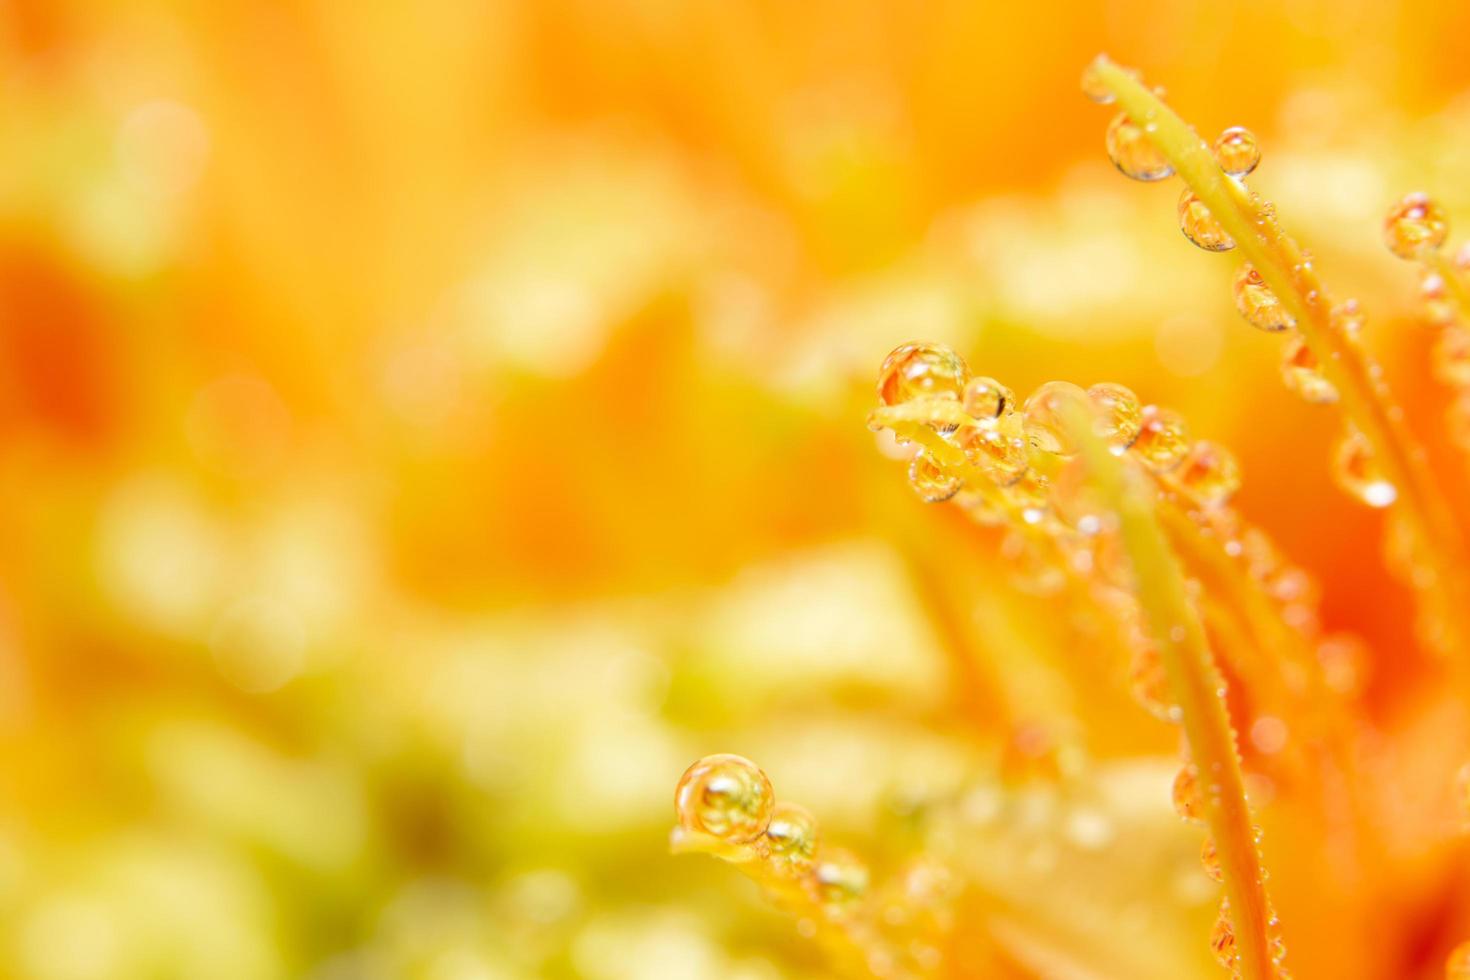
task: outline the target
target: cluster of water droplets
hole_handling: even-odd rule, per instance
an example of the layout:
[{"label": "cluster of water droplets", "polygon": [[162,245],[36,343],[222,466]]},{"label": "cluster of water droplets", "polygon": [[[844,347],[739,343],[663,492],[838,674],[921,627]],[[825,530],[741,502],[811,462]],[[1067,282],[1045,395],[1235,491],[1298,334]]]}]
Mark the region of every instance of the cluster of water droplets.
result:
[{"label": "cluster of water droplets", "polygon": [[1470,451],[1470,310],[1463,310],[1458,300],[1470,283],[1470,243],[1466,243],[1447,260],[1442,254],[1449,235],[1449,218],[1444,208],[1423,192],[1407,194],[1391,208],[1384,222],[1384,238],[1389,249],[1398,257],[1423,264],[1420,287],[1424,323],[1435,331],[1431,354],[1434,377],[1453,392],[1445,423],[1451,440],[1463,450]]},{"label": "cluster of water droplets", "polygon": [[[1318,641],[1318,590],[1310,574],[1284,560],[1262,531],[1244,525],[1229,504],[1241,481],[1240,469],[1231,452],[1214,442],[1191,439],[1185,419],[1169,408],[1145,404],[1125,386],[1102,382],[1086,389],[1064,382],[1045,383],[1019,405],[1011,390],[992,378],[970,376],[956,353],[933,345],[907,344],[890,354],[879,374],[878,394],[886,409],[906,406],[904,417],[928,419],[927,431],[947,444],[972,447],[957,470],[930,453],[944,480],[987,480],[987,491],[1001,491],[1001,500],[984,511],[985,523],[1009,523],[1048,537],[1055,548],[1048,555],[1021,548],[1007,557],[1045,565],[1064,582],[1067,570],[1085,571],[1093,595],[1119,625],[1122,642],[1131,655],[1130,678],[1133,695],[1146,710],[1170,724],[1183,721],[1156,641],[1133,592],[1126,561],[1107,518],[1092,504],[1066,405],[1085,404],[1092,408],[1094,432],[1157,487],[1162,506],[1177,507],[1236,562],[1278,608],[1284,621],[1310,641]],[[1203,779],[1193,764],[1183,766],[1173,788],[1174,806],[1183,817],[1202,821],[1220,787],[1217,780]],[[993,439],[978,436],[972,429],[1005,434],[1008,446],[1022,450],[997,471]],[[1215,937],[1234,963],[1234,935],[1228,914],[1223,913]],[[1200,857],[1207,874],[1219,881],[1223,873],[1212,841],[1207,841]],[[925,381],[906,386],[895,379],[917,377]],[[1355,678],[1362,673],[1356,662],[1346,667]]]},{"label": "cluster of water droplets", "polygon": [[942,965],[941,949],[953,924],[957,885],[946,868],[921,855],[910,861],[883,887],[875,889],[868,865],[852,851],[823,844],[816,818],[802,806],[777,800],[770,779],[754,762],[734,754],[716,754],[698,760],[682,775],[675,792],[676,827],[672,840],[676,851],[707,851],[739,867],[762,886],[768,898],[798,917],[798,931],[808,939],[823,931],[841,938],[847,956],[856,957],[871,975],[889,980],[915,980],[936,975]]},{"label": "cluster of water droplets", "polygon": [[1242,479],[1234,454],[1220,444],[1191,438],[1185,419],[1169,408],[1144,404],[1128,387],[1104,381],[1086,389],[1061,381],[1046,382],[1020,404],[1011,391],[993,378],[971,377],[956,353],[934,345],[905,344],[889,355],[880,371],[877,389],[882,408],[873,417],[877,428],[893,422],[884,410],[899,411],[904,420],[924,422],[931,448],[919,451],[910,467],[910,483],[924,500],[952,499],[980,523],[1011,528],[1001,550],[1020,587],[1037,594],[1051,594],[1075,577],[1117,623],[1119,641],[1130,657],[1129,684],[1141,706],[1162,720],[1177,723],[1181,715],[1172,698],[1159,650],[1132,590],[1131,572],[1113,529],[1114,520],[1097,501],[1068,417],[1068,405],[1090,406],[1094,432],[1166,500],[1211,532],[1232,513],[1228,506]]},{"label": "cluster of water droplets", "polygon": [[[1237,310],[1252,327],[1285,336],[1280,372],[1287,387],[1308,403],[1335,403],[1340,395],[1325,374],[1319,353],[1297,330],[1296,317],[1259,270],[1245,262],[1234,277],[1232,291]],[[1390,215],[1384,231],[1390,247],[1401,257],[1424,259],[1443,246],[1448,226],[1443,211],[1427,195],[1415,194],[1402,199]],[[1137,124],[1124,113],[1113,120],[1107,135],[1108,155],[1121,172],[1138,180],[1159,180],[1171,175],[1173,168],[1150,137],[1157,131],[1153,123]],[[1334,476],[1343,488],[1369,506],[1386,507],[1397,498],[1396,489],[1386,480],[1373,459],[1370,444],[1350,430],[1334,454]],[[1463,398],[1456,399],[1451,410],[1451,428],[1470,444],[1470,333],[1457,328],[1444,331],[1436,350],[1436,368],[1441,377],[1463,379]],[[1176,209],[1181,230],[1192,243],[1207,251],[1222,252],[1235,248],[1236,242],[1193,187],[1183,189]],[[1228,127],[1209,147],[1216,164],[1226,177],[1239,182],[1258,167],[1262,153],[1257,139],[1247,128]],[[1363,321],[1354,301],[1329,310],[1330,327],[1349,344],[1354,344]],[[1253,233],[1267,242],[1280,238],[1273,206],[1251,193]],[[1116,99],[1092,67],[1083,76],[1083,91],[1103,105]],[[1425,289],[1444,317],[1452,305],[1432,283]],[[1305,287],[1304,300],[1310,307],[1327,302],[1318,287]],[[1310,258],[1305,255],[1292,271],[1294,277],[1310,272]],[[1466,266],[1470,266],[1470,252],[1465,253]]]},{"label": "cluster of water droplets", "polygon": [[[1118,116],[1109,127],[1107,145],[1110,158],[1122,173],[1137,179],[1158,181],[1174,172],[1149,138],[1154,129],[1132,123],[1125,114]],[[1257,270],[1246,263],[1236,276],[1233,291],[1237,309],[1250,324],[1268,332],[1293,332],[1295,320]],[[1231,251],[1237,243],[1194,189],[1186,186],[1178,199],[1177,214],[1181,231],[1192,243],[1209,252]],[[1310,402],[1333,402],[1338,395],[1322,374],[1319,363],[1306,344],[1293,337],[1284,357],[1283,374],[1289,387]],[[1237,126],[1225,129],[1209,148],[1221,173],[1239,182],[1259,166],[1261,152],[1258,140],[1250,130]],[[1092,68],[1083,77],[1083,89],[1093,100],[1107,104],[1114,99]],[[1262,232],[1273,230],[1274,214],[1270,205],[1251,195]]]},{"label": "cluster of water droplets", "polygon": [[1198,509],[1223,507],[1240,485],[1239,468],[1229,451],[1213,443],[1191,441],[1184,419],[1168,408],[1145,404],[1127,387],[1103,381],[1086,389],[1064,381],[1046,382],[1021,402],[1007,386],[990,377],[972,376],[960,355],[938,344],[908,343],[894,350],[883,362],[876,385],[880,406],[868,420],[873,429],[892,428],[901,442],[920,443],[909,464],[910,485],[927,502],[954,501],[981,525],[1009,527],[1013,533],[1004,546],[1035,592],[1053,591],[1066,581],[1067,572],[1098,573],[1102,579],[1124,585],[1128,575],[1111,535],[1113,519],[1098,503],[1068,416],[1079,405],[1091,410],[1094,430],[1115,455],[1125,458]]},{"label": "cluster of water droplets", "polygon": [[[1268,669],[1281,673],[1295,697],[1308,697],[1311,689],[1319,686],[1327,694],[1346,699],[1360,695],[1366,683],[1371,656],[1363,640],[1350,633],[1323,634],[1320,609],[1321,587],[1313,575],[1287,557],[1262,529],[1245,521],[1239,512],[1230,506],[1194,507],[1185,504],[1187,513],[1205,538],[1217,544],[1268,602],[1277,619],[1300,638],[1301,644],[1281,644],[1275,655],[1285,659]],[[1262,716],[1273,714],[1272,705],[1263,703],[1255,706]],[[1236,667],[1247,680],[1252,665],[1243,662]],[[1292,709],[1289,703],[1274,710],[1284,716]]]},{"label": "cluster of water droplets", "polygon": [[[1219,804],[1221,788],[1217,781],[1205,777],[1193,763],[1185,762],[1177,774],[1172,789],[1172,800],[1175,811],[1183,820],[1200,825],[1206,824],[1208,809]],[[1239,951],[1235,926],[1228,897],[1222,897],[1218,914],[1210,934],[1210,947],[1220,964],[1233,972],[1239,969]],[[1282,965],[1286,952],[1279,919],[1266,898],[1266,938],[1276,980],[1287,980],[1289,974]],[[1201,866],[1207,877],[1218,883],[1225,882],[1226,874],[1214,837],[1208,833],[1203,841],[1200,854]],[[1250,845],[1256,850],[1256,862],[1262,885],[1267,874],[1260,858],[1261,828],[1252,826]]]}]

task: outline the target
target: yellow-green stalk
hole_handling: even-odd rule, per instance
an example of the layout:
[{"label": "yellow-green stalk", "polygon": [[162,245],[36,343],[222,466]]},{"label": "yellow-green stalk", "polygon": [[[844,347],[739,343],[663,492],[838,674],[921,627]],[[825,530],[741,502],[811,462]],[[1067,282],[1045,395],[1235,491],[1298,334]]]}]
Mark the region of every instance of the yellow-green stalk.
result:
[{"label": "yellow-green stalk", "polygon": [[1190,600],[1181,570],[1155,513],[1154,494],[1148,484],[1132,480],[1124,464],[1092,430],[1094,416],[1089,406],[1080,403],[1067,407],[1069,425],[1090,471],[1090,482],[1100,501],[1117,523],[1115,530],[1131,568],[1137,597],[1151,636],[1156,643],[1170,683],[1193,762],[1210,790],[1204,794],[1207,824],[1218,851],[1237,945],[1239,975],[1247,980],[1269,980],[1276,974],[1268,930],[1269,910],[1234,735],[1221,694],[1223,683],[1211,654],[1203,626]]},{"label": "yellow-green stalk", "polygon": [[[1340,401],[1351,423],[1368,440],[1383,478],[1395,487],[1400,510],[1416,542],[1418,557],[1432,571],[1432,612],[1443,621],[1442,649],[1470,653],[1464,616],[1470,605],[1470,589],[1463,541],[1445,497],[1431,479],[1423,452],[1405,426],[1400,409],[1391,403],[1384,386],[1349,336],[1334,327],[1327,292],[1301,247],[1281,230],[1269,208],[1250,195],[1243,185],[1222,172],[1211,151],[1194,130],[1129,71],[1100,55],[1089,68],[1090,78],[1114,95],[1119,106],[1144,132],[1235,243],[1242,257],[1255,269],[1289,313],[1324,374],[1340,394]],[[1460,297],[1467,289],[1455,276],[1445,276]]]}]

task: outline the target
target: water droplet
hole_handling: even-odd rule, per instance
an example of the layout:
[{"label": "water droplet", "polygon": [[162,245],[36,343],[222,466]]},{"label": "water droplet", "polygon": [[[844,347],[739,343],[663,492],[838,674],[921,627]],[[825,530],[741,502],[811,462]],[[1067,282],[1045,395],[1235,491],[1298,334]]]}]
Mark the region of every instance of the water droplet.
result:
[{"label": "water droplet", "polygon": [[1302,337],[1291,337],[1283,348],[1282,377],[1287,388],[1309,403],[1324,404],[1335,402],[1338,397],[1338,392],[1322,373],[1318,359]]},{"label": "water droplet", "polygon": [[1027,445],[1024,439],[999,427],[975,421],[957,427],[949,438],[965,455],[970,464],[979,468],[999,486],[1008,486],[1015,482],[1027,466]]},{"label": "water droplet", "polygon": [[1069,403],[1087,404],[1087,393],[1078,386],[1067,382],[1053,381],[1042,384],[1026,401],[1024,408],[1024,430],[1031,445],[1041,451],[1061,455],[1072,455],[1078,451],[1077,443],[1068,430],[1066,408]]},{"label": "water droplet", "polygon": [[1470,980],[1470,941],[1466,941],[1457,946],[1449,955],[1445,964],[1445,980]]},{"label": "water droplet", "polygon": [[1171,176],[1174,171],[1166,157],[1156,148],[1143,127],[1135,123],[1125,113],[1121,113],[1111,121],[1106,134],[1106,146],[1109,157],[1120,172],[1131,178],[1143,181],[1158,181]]},{"label": "water droplet", "polygon": [[675,796],[677,818],[684,829],[713,836],[730,843],[745,843],[759,838],[765,831],[770,820],[774,801],[774,791],[765,773],[749,760],[733,754],[718,754],[703,758],[688,769],[679,781]]},{"label": "water droplet", "polygon": [[1010,389],[993,378],[982,376],[976,376],[969,381],[964,390],[962,401],[965,411],[974,418],[983,422],[998,422],[1012,413],[1015,409],[1015,395]]},{"label": "water droplet", "polygon": [[814,865],[819,835],[817,823],[813,815],[804,808],[797,805],[783,802],[777,804],[772,811],[770,821],[765,832],[772,860],[777,866],[796,874],[803,874]]},{"label": "water droplet", "polygon": [[884,405],[893,406],[921,397],[961,398],[970,373],[961,355],[948,348],[935,344],[909,343],[892,350],[880,367],[877,389],[878,397]]},{"label": "water droplet", "polygon": [[926,451],[921,451],[911,462],[908,473],[910,484],[915,493],[927,503],[941,503],[955,496],[963,486],[963,480],[945,471]]},{"label": "water droplet", "polygon": [[1178,483],[1201,503],[1210,507],[1224,505],[1239,488],[1241,481],[1239,466],[1231,452],[1223,447],[1202,439],[1194,444],[1176,476]]},{"label": "water droplet", "polygon": [[1203,843],[1200,857],[1202,866],[1207,876],[1217,882],[1223,882],[1224,876],[1220,860],[1213,837],[1208,834]]},{"label": "water droplet", "polygon": [[1334,453],[1333,475],[1341,488],[1370,507],[1383,508],[1390,506],[1397,498],[1397,490],[1379,471],[1370,443],[1365,436],[1355,430],[1349,430],[1339,441]]},{"label": "water droplet", "polygon": [[1227,251],[1235,247],[1234,241],[1210,212],[1202,200],[1190,189],[1186,187],[1178,201],[1178,217],[1181,231],[1193,244],[1205,250],[1217,252]]},{"label": "water droplet", "polygon": [[1255,327],[1270,332],[1283,331],[1295,326],[1295,320],[1267,285],[1259,273],[1250,264],[1243,264],[1236,276],[1233,286],[1234,297],[1237,309],[1245,319]]},{"label": "water droplet", "polygon": [[1390,209],[1384,224],[1384,237],[1388,248],[1401,259],[1412,259],[1422,257],[1442,246],[1448,234],[1448,217],[1438,203],[1422,192],[1415,192],[1405,196]]},{"label": "water droplet", "polygon": [[1236,938],[1230,917],[1228,899],[1222,901],[1221,909],[1211,933],[1210,946],[1218,962],[1227,967],[1233,967],[1238,959],[1238,952]]},{"label": "water droplet", "polygon": [[1449,386],[1460,388],[1470,387],[1470,332],[1457,326],[1445,328],[1437,337],[1432,352],[1433,369],[1437,379]]},{"label": "water droplet", "polygon": [[861,898],[866,893],[869,882],[869,870],[860,858],[845,849],[824,849],[815,867],[814,876],[822,901],[829,906],[842,906]]},{"label": "water droplet", "polygon": [[1119,384],[1105,382],[1092,385],[1086,393],[1099,412],[1094,431],[1116,450],[1128,449],[1138,437],[1141,425],[1141,407],[1139,398],[1131,389]]},{"label": "water droplet", "polygon": [[1197,768],[1190,762],[1181,767],[1174,781],[1172,789],[1172,800],[1176,813],[1183,819],[1194,822],[1204,822],[1205,807]]},{"label": "water droplet", "polygon": [[1246,128],[1237,126],[1226,129],[1217,139],[1213,147],[1214,158],[1222,171],[1233,177],[1243,177],[1251,173],[1259,164],[1261,153],[1257,140],[1253,133]]},{"label": "water droplet", "polygon": [[1102,105],[1112,104],[1116,98],[1114,94],[1103,82],[1095,63],[1089,63],[1081,77],[1081,89],[1085,96],[1095,103]]},{"label": "water droplet", "polygon": [[1149,466],[1160,472],[1171,470],[1183,460],[1189,449],[1187,425],[1179,414],[1169,409],[1150,404],[1141,411],[1139,433],[1130,449]]},{"label": "water droplet", "polygon": [[[1269,898],[1266,899],[1266,930],[1269,950],[1277,978],[1281,976],[1284,971],[1279,967],[1280,961],[1286,956],[1286,949],[1280,919],[1273,908]],[[1257,832],[1257,844],[1260,839],[1259,828],[1255,828]]]}]

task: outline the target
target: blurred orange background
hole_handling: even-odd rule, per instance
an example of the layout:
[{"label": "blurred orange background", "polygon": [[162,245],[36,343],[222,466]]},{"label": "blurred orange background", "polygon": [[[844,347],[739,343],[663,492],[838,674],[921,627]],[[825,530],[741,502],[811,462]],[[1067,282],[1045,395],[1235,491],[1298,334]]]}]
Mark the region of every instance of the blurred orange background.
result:
[{"label": "blurred orange background", "polygon": [[1078,93],[1079,72],[1098,50],[1140,68],[1203,133],[1247,124],[1265,146],[1256,186],[1315,254],[1326,279],[1369,311],[1367,334],[1455,500],[1465,502],[1465,462],[1446,442],[1412,271],[1380,246],[1381,214],[1404,190],[1430,190],[1457,216],[1470,212],[1470,6],[1449,3],[1026,4],[695,0],[288,3],[11,0],[0,13],[0,896],[0,974],[21,977],[795,978],[825,975],[815,951],[725,867],[665,852],[674,780],[700,754],[740,751],[874,862],[913,845],[893,829],[907,805],[983,786],[1016,726],[1041,726],[1102,785],[1151,788],[1117,794],[1118,846],[984,878],[990,851],[976,845],[977,932],[993,936],[1017,976],[1215,976],[1204,942],[1215,901],[1166,799],[1173,735],[1133,706],[1122,681],[1040,601],[1015,588],[993,537],[917,500],[863,422],[877,365],[901,341],[942,340],[1022,394],[1046,379],[1123,382],[1237,452],[1246,475],[1239,506],[1322,582],[1324,625],[1361,634],[1374,648],[1361,716],[1382,744],[1383,878],[1332,882],[1294,852],[1290,812],[1274,815],[1268,774],[1257,802],[1292,961],[1300,977],[1429,977],[1470,922],[1448,788],[1470,725],[1411,642],[1409,602],[1378,560],[1378,519],[1330,488],[1327,447],[1339,418],[1282,390],[1275,347],[1230,307],[1231,263],[1197,253],[1174,227],[1175,186],[1139,186],[1117,176],[1101,149],[1108,116]]}]

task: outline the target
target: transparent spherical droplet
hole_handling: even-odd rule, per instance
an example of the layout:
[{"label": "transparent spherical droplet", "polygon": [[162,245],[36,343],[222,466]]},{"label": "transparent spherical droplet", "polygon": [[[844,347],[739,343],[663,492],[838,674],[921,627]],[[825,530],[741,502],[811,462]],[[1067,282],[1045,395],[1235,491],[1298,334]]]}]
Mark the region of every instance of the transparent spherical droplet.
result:
[{"label": "transparent spherical droplet", "polygon": [[1197,768],[1192,764],[1185,764],[1181,768],[1175,778],[1172,789],[1172,800],[1176,813],[1183,819],[1194,822],[1203,822],[1205,818],[1205,804]]},{"label": "transparent spherical droplet", "polygon": [[1244,318],[1255,327],[1270,332],[1283,331],[1295,326],[1295,320],[1264,281],[1258,272],[1249,264],[1243,264],[1237,274],[1233,284],[1233,293],[1237,309]]},{"label": "transparent spherical droplet", "polygon": [[1282,377],[1287,388],[1309,403],[1324,404],[1335,402],[1338,397],[1338,392],[1322,373],[1317,358],[1303,338],[1295,336],[1288,339],[1283,350]]},{"label": "transparent spherical droplet", "polygon": [[1150,404],[1141,411],[1139,432],[1130,450],[1153,469],[1162,472],[1172,470],[1184,459],[1189,449],[1187,424],[1179,414],[1169,409]]},{"label": "transparent spherical droplet", "polygon": [[1164,155],[1153,143],[1143,127],[1134,122],[1125,114],[1120,114],[1111,121],[1106,134],[1106,146],[1109,157],[1120,172],[1131,178],[1143,181],[1158,181],[1171,176],[1175,170]]},{"label": "transparent spherical droplet", "polygon": [[819,839],[819,831],[815,817],[805,808],[785,802],[776,804],[765,832],[772,861],[784,869],[797,874],[804,873],[814,865]]},{"label": "transparent spherical droplet", "polygon": [[1087,98],[1096,103],[1102,105],[1112,104],[1116,98],[1114,94],[1103,82],[1095,64],[1090,62],[1083,72],[1080,83],[1082,91]]},{"label": "transparent spherical droplet", "polygon": [[955,496],[963,486],[963,480],[948,472],[935,461],[927,452],[921,451],[911,462],[908,473],[909,480],[911,487],[920,498],[929,503],[941,503]]},{"label": "transparent spherical droplet", "polygon": [[1215,844],[1213,836],[1207,835],[1203,843],[1200,858],[1203,869],[1208,877],[1217,882],[1223,882],[1224,878],[1219,855]]},{"label": "transparent spherical droplet", "polygon": [[961,398],[970,373],[960,354],[944,346],[924,343],[908,343],[897,348],[888,355],[880,368],[877,386],[878,397],[884,405],[893,406],[921,397]]},{"label": "transparent spherical droplet", "polygon": [[1087,389],[1087,394],[1097,410],[1096,433],[1116,449],[1125,449],[1132,445],[1139,433],[1141,425],[1141,403],[1136,394],[1128,388],[1119,384],[1105,382],[1096,384]]},{"label": "transparent spherical droplet", "polygon": [[1222,906],[1211,933],[1210,940],[1211,949],[1217,960],[1222,966],[1233,967],[1239,957],[1236,938],[1229,912],[1228,901],[1222,902]]},{"label": "transparent spherical droplet", "polygon": [[815,866],[814,877],[822,901],[829,906],[842,906],[860,899],[867,891],[869,883],[869,871],[864,862],[849,851],[834,848],[823,850]]},{"label": "transparent spherical droplet", "polygon": [[1448,217],[1440,205],[1425,193],[1415,192],[1405,196],[1392,207],[1385,219],[1384,228],[1385,241],[1389,249],[1400,258],[1411,259],[1422,257],[1443,246],[1448,234]]},{"label": "transparent spherical droplet", "polygon": [[1024,431],[1031,445],[1041,451],[1061,455],[1073,455],[1079,450],[1076,441],[1068,430],[1068,405],[1087,405],[1087,393],[1078,386],[1067,382],[1053,381],[1042,385],[1026,400],[1024,408]]},{"label": "transparent spherical droplet", "polygon": [[963,398],[963,407],[970,416],[983,422],[999,422],[1015,410],[1015,396],[1011,390],[993,378],[978,376],[971,379],[965,387]]},{"label": "transparent spherical droplet", "polygon": [[1457,326],[1443,329],[1436,338],[1432,353],[1432,361],[1435,377],[1446,385],[1457,388],[1470,388],[1470,332]]},{"label": "transparent spherical droplet", "polygon": [[1201,503],[1210,506],[1218,506],[1228,502],[1239,488],[1241,481],[1239,466],[1231,452],[1223,447],[1202,439],[1194,444],[1176,474],[1177,482]]},{"label": "transparent spherical droplet", "polygon": [[1366,437],[1356,431],[1349,431],[1339,441],[1334,453],[1333,474],[1340,487],[1359,500],[1371,507],[1380,508],[1388,507],[1396,500],[1397,492],[1393,484],[1384,477],[1377,464],[1371,445]]},{"label": "transparent spherical droplet", "polygon": [[1227,251],[1235,247],[1234,241],[1210,212],[1202,200],[1191,189],[1186,188],[1182,193],[1178,203],[1178,217],[1181,231],[1195,245],[1205,250],[1218,252]]},{"label": "transparent spherical droplet", "polygon": [[1217,164],[1223,172],[1234,177],[1243,177],[1251,173],[1259,164],[1261,153],[1255,135],[1246,128],[1237,126],[1226,129],[1217,139],[1213,147],[1213,151]]},{"label": "transparent spherical droplet", "polygon": [[1470,980],[1470,941],[1466,941],[1455,947],[1446,959],[1445,966],[1445,980]]},{"label": "transparent spherical droplet", "polygon": [[957,427],[948,437],[965,455],[968,462],[978,468],[1000,486],[1009,486],[1027,467],[1027,444],[1025,439],[1011,431],[1012,426],[1003,427],[975,421]]},{"label": "transparent spherical droplet", "polygon": [[774,791],[765,773],[748,759],[732,754],[717,754],[700,759],[684,773],[676,789],[675,799],[678,821],[684,829],[713,836],[730,843],[747,843],[760,837],[767,829],[774,803]]}]

